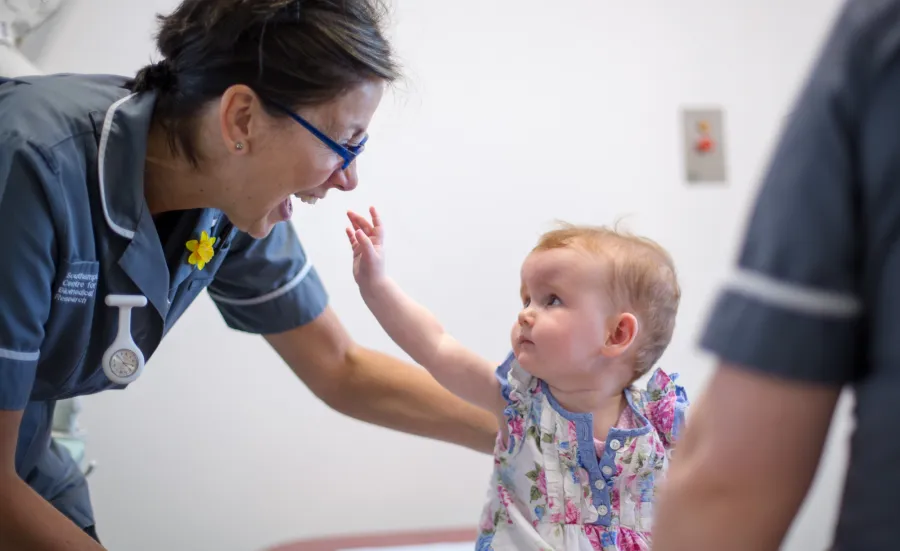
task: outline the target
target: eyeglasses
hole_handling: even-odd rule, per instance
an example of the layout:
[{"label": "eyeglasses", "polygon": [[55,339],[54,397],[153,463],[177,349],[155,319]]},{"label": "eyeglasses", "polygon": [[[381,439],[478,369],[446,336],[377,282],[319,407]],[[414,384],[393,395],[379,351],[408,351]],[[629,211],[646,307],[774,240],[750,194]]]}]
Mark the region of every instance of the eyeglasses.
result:
[{"label": "eyeglasses", "polygon": [[344,146],[336,142],[326,135],[305,119],[287,107],[276,102],[269,100],[270,103],[284,112],[299,124],[305,128],[344,160],[341,170],[346,170],[349,165],[354,161],[356,157],[364,151],[365,145],[368,139],[368,135],[363,138],[358,145]]}]

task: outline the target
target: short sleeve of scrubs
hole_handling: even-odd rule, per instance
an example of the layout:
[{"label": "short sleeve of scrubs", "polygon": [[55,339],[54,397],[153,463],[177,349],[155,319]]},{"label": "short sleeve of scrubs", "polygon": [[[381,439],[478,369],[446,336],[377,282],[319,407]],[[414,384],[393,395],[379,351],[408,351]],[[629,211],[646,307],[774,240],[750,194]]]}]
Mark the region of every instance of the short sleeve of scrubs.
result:
[{"label": "short sleeve of scrubs", "polygon": [[[776,150],[750,219],[736,272],[719,297],[702,339],[703,346],[727,362],[795,380],[841,385],[857,380],[863,361],[862,354],[867,286],[862,272],[867,254],[862,196],[878,197],[883,209],[897,209],[898,164],[894,161],[900,148],[900,130],[893,121],[900,120],[900,66],[894,53],[898,51],[896,25],[899,2],[848,3],[795,105]],[[880,217],[888,224],[895,217]]]},{"label": "short sleeve of scrubs", "polygon": [[52,288],[55,275],[55,231],[42,182],[53,183],[55,179],[52,161],[47,152],[16,135],[5,134],[0,130],[0,410],[21,410],[27,405],[34,384],[37,365],[44,336],[44,326],[51,308]]},{"label": "short sleeve of scrubs", "polygon": [[231,328],[251,333],[268,334],[283,332],[308,323],[316,318],[327,306],[328,296],[318,274],[308,258],[291,224],[286,222],[276,225],[267,237],[257,240],[242,232],[238,234],[208,290],[210,296]]}]

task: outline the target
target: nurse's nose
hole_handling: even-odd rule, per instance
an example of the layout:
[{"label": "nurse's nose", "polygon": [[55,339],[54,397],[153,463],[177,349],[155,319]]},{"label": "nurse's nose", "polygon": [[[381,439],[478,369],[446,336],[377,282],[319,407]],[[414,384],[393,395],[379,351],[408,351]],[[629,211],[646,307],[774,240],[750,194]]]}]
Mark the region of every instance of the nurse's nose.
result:
[{"label": "nurse's nose", "polygon": [[354,161],[345,170],[337,169],[331,176],[328,181],[328,186],[343,191],[352,191],[358,186],[358,176],[356,164]]}]

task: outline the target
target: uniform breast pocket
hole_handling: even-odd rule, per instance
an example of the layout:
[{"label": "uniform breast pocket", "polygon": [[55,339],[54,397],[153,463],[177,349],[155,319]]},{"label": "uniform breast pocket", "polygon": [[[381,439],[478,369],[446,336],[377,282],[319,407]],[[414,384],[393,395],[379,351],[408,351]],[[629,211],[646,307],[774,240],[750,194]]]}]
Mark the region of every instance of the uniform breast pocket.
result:
[{"label": "uniform breast pocket", "polygon": [[45,337],[41,349],[41,357],[35,390],[41,399],[52,399],[61,397],[74,390],[78,380],[86,379],[89,373],[82,373],[85,356],[90,348],[92,336],[102,337],[102,330],[95,333],[95,319],[102,319],[97,300],[100,265],[98,261],[66,261],[61,264],[54,285],[49,318],[45,327]]}]

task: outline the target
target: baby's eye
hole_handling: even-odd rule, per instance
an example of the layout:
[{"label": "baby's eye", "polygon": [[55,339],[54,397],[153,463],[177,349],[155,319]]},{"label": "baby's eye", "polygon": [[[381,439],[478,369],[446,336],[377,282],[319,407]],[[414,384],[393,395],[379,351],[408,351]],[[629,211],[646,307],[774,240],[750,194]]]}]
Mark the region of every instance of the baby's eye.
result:
[{"label": "baby's eye", "polygon": [[550,295],[548,298],[548,302],[547,302],[549,306],[558,306],[562,304],[561,300],[558,296],[554,295]]},{"label": "baby's eye", "polygon": [[523,301],[523,307],[527,307],[526,308],[530,305],[531,301],[530,298],[524,298]]}]

